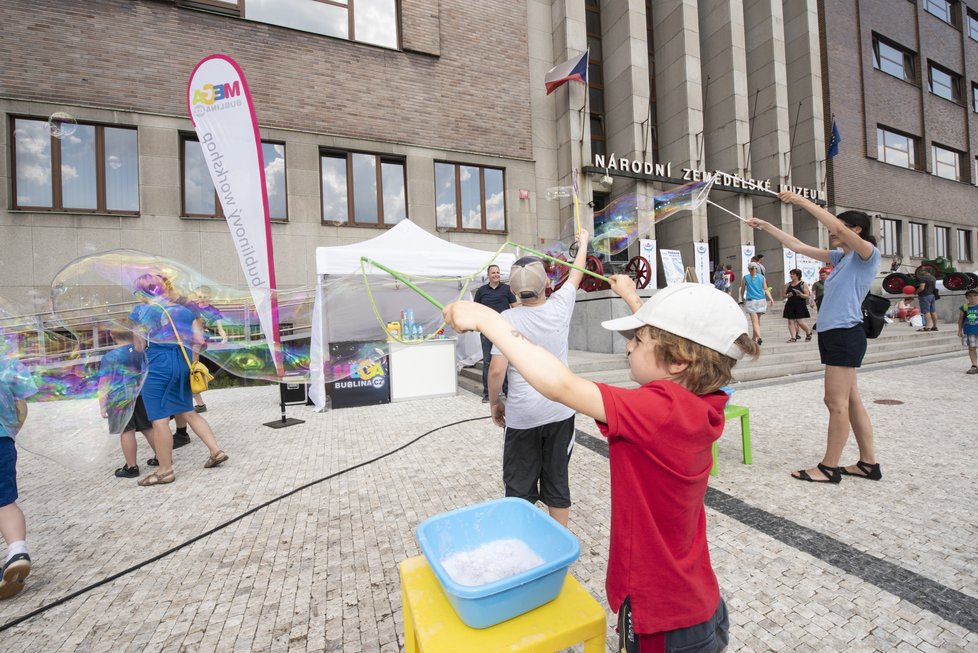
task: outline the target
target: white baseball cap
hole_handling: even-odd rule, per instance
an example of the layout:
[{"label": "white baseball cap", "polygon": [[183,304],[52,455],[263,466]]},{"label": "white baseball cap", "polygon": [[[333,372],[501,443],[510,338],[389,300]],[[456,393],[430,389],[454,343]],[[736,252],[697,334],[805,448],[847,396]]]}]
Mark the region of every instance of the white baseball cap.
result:
[{"label": "white baseball cap", "polygon": [[709,284],[679,283],[657,291],[634,315],[602,322],[603,328],[620,333],[630,340],[638,328],[648,325],[687,339],[740,361],[744,354],[743,350],[733,343],[742,335],[748,333],[747,317],[732,297]]}]

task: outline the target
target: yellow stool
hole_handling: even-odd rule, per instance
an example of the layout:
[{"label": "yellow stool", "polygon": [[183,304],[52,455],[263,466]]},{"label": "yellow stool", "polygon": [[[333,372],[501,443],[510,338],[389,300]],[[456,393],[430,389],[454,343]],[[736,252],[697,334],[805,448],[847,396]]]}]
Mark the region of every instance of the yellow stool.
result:
[{"label": "yellow stool", "polygon": [[486,653],[500,651],[535,653],[552,653],[583,641],[585,653],[603,653],[605,649],[606,614],[604,609],[568,572],[561,592],[556,599],[527,613],[485,629],[472,629],[460,620],[449,603],[439,582],[422,555],[402,561],[399,566],[404,626],[405,653]]},{"label": "yellow stool", "polygon": [[[742,436],[743,464],[752,464],[752,455],[750,433],[749,407],[728,404],[725,408],[725,420],[728,421],[740,416]],[[712,447],[713,464],[710,474],[712,476],[718,476],[718,467],[717,463],[718,447],[717,441],[714,441]]]}]

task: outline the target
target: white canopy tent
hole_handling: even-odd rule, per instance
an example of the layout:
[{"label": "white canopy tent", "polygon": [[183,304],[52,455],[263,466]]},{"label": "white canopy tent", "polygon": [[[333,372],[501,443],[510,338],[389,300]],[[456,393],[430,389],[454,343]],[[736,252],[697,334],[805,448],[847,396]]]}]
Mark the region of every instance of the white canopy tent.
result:
[{"label": "white canopy tent", "polygon": [[[494,252],[452,244],[426,231],[409,220],[404,220],[377,237],[355,244],[316,248],[317,284],[312,329],[310,360],[310,397],[318,411],[325,407],[325,379],[323,370],[329,343],[330,304],[328,294],[328,279],[338,277],[361,277],[361,257],[366,257],[409,277],[453,278],[470,276],[488,263]],[[459,365],[470,364],[482,358],[481,347],[478,334],[461,334],[458,339],[457,360]],[[375,291],[371,300],[387,315],[397,315],[397,305],[404,306],[405,296],[394,297]],[[365,308],[362,314],[350,315],[348,304],[344,309],[343,319],[363,322],[369,329],[379,325],[365,298],[359,304]],[[492,263],[499,265],[503,277],[507,277],[515,256],[511,253],[500,253]],[[369,276],[390,278],[387,272],[366,263],[362,268]],[[416,293],[402,287],[406,294],[416,299]]]}]

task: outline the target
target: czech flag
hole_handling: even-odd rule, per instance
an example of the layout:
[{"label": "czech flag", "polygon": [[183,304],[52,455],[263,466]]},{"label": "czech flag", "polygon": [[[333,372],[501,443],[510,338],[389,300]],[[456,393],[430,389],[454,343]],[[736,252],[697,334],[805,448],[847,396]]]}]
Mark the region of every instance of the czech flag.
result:
[{"label": "czech flag", "polygon": [[587,78],[589,54],[587,51],[583,55],[563,63],[559,64],[548,71],[545,77],[545,83],[548,95],[567,82],[571,80],[577,81],[587,85]]}]

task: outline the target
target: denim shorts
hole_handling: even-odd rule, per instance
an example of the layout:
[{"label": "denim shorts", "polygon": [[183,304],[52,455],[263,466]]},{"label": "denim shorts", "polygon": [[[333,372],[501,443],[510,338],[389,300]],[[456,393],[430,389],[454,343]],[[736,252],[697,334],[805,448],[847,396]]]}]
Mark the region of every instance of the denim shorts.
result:
[{"label": "denim shorts", "polygon": [[[665,632],[665,653],[720,653],[726,648],[729,640],[729,621],[727,609],[722,597],[714,614],[707,621],[688,627]],[[661,641],[662,633],[654,635],[638,635],[639,653],[655,650],[655,645]]]},{"label": "denim shorts", "polygon": [[18,497],[16,477],[16,469],[17,453],[14,441],[12,438],[4,436],[0,438],[0,507],[4,507],[15,502]]},{"label": "denim shorts", "polygon": [[935,312],[935,298],[933,294],[923,295],[919,296],[920,313],[931,313]]}]

